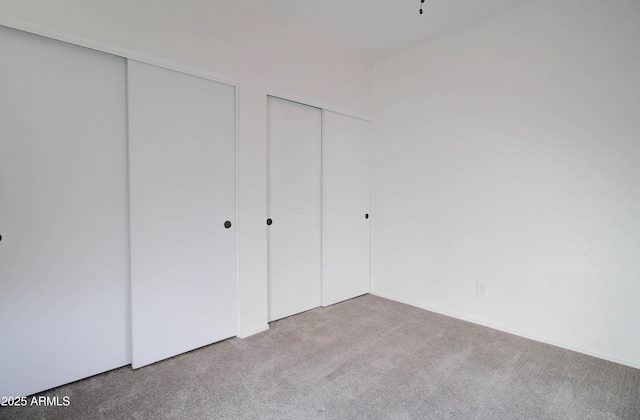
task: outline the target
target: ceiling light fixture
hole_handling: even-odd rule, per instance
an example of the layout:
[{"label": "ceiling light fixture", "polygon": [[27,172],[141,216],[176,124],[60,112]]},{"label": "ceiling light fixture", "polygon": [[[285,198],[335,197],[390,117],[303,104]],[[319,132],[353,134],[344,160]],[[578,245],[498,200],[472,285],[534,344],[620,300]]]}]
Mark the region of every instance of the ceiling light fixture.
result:
[{"label": "ceiling light fixture", "polygon": [[423,14],[423,10],[422,5],[425,1],[426,0],[421,0],[420,8],[419,13],[422,14]]}]

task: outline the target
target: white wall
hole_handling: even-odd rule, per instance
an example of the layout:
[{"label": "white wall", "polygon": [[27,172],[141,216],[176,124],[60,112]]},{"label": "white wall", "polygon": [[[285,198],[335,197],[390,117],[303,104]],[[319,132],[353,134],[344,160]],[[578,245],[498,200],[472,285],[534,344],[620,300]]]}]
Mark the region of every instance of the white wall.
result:
[{"label": "white wall", "polygon": [[[640,367],[640,2],[629,0],[547,0],[534,2],[386,60],[376,65],[373,160],[373,292],[437,311]],[[476,295],[476,281],[488,281],[489,296]]]},{"label": "white wall", "polygon": [[[211,73],[219,74],[238,83],[238,200],[238,247],[240,294],[239,335],[245,336],[267,328],[266,229],[266,90],[279,91],[327,106],[355,113],[371,114],[373,101],[373,66],[370,62],[307,34],[302,29],[284,25],[273,17],[262,15],[250,7],[250,2],[235,0],[187,0],[176,2],[145,0],[117,0],[89,3],[77,0],[3,0],[0,6],[0,24],[40,31],[69,40],[70,36],[82,38],[84,43],[97,43],[116,53],[129,52],[138,57],[142,55]],[[31,23],[45,25],[41,29]]]}]

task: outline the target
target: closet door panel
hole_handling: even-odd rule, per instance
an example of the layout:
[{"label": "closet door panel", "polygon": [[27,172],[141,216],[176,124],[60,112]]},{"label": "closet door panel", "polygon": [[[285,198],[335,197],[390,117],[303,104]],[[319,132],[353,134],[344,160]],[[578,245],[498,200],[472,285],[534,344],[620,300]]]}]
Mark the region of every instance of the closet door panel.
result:
[{"label": "closet door panel", "polygon": [[326,306],[370,292],[370,220],[368,216],[370,212],[370,147],[371,125],[368,121],[324,110],[323,115],[323,159],[322,260],[322,305]]},{"label": "closet door panel", "polygon": [[[236,335],[237,331],[237,290],[235,244],[235,109],[234,87],[220,83],[130,60],[128,66],[129,144],[130,177],[133,368],[139,367]],[[232,227],[224,227],[227,220]]]},{"label": "closet door panel", "polygon": [[122,366],[130,363],[127,170],[125,59],[0,26],[0,236],[0,396],[25,396]]},{"label": "closet door panel", "polygon": [[269,321],[275,320],[320,306],[321,302],[321,116],[320,109],[276,98],[268,97],[268,216],[274,223],[268,227],[269,289]]}]

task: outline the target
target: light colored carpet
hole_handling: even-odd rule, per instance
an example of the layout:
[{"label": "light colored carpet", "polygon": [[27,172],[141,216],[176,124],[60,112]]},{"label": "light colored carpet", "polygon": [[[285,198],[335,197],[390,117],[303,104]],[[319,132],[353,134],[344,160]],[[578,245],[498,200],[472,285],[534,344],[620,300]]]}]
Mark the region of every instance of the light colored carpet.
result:
[{"label": "light colored carpet", "polygon": [[244,339],[230,339],[135,371],[125,367],[42,393],[46,396],[70,396],[71,405],[67,407],[0,408],[1,419],[379,419],[640,419],[640,370],[635,369],[529,340],[370,295],[366,295],[326,308],[320,308],[272,323],[269,331]]}]

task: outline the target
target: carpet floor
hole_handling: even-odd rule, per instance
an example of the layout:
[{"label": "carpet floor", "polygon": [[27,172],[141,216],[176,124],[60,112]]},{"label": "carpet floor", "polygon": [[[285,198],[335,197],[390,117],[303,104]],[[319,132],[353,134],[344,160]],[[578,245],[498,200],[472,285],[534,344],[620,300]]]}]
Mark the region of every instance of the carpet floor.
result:
[{"label": "carpet floor", "polygon": [[328,307],[316,309],[272,323],[269,330],[245,339],[230,339],[136,370],[125,367],[44,392],[38,396],[69,397],[70,406],[39,406],[0,408],[0,419],[581,419],[640,419],[640,370],[530,340],[374,296],[367,295]]}]

